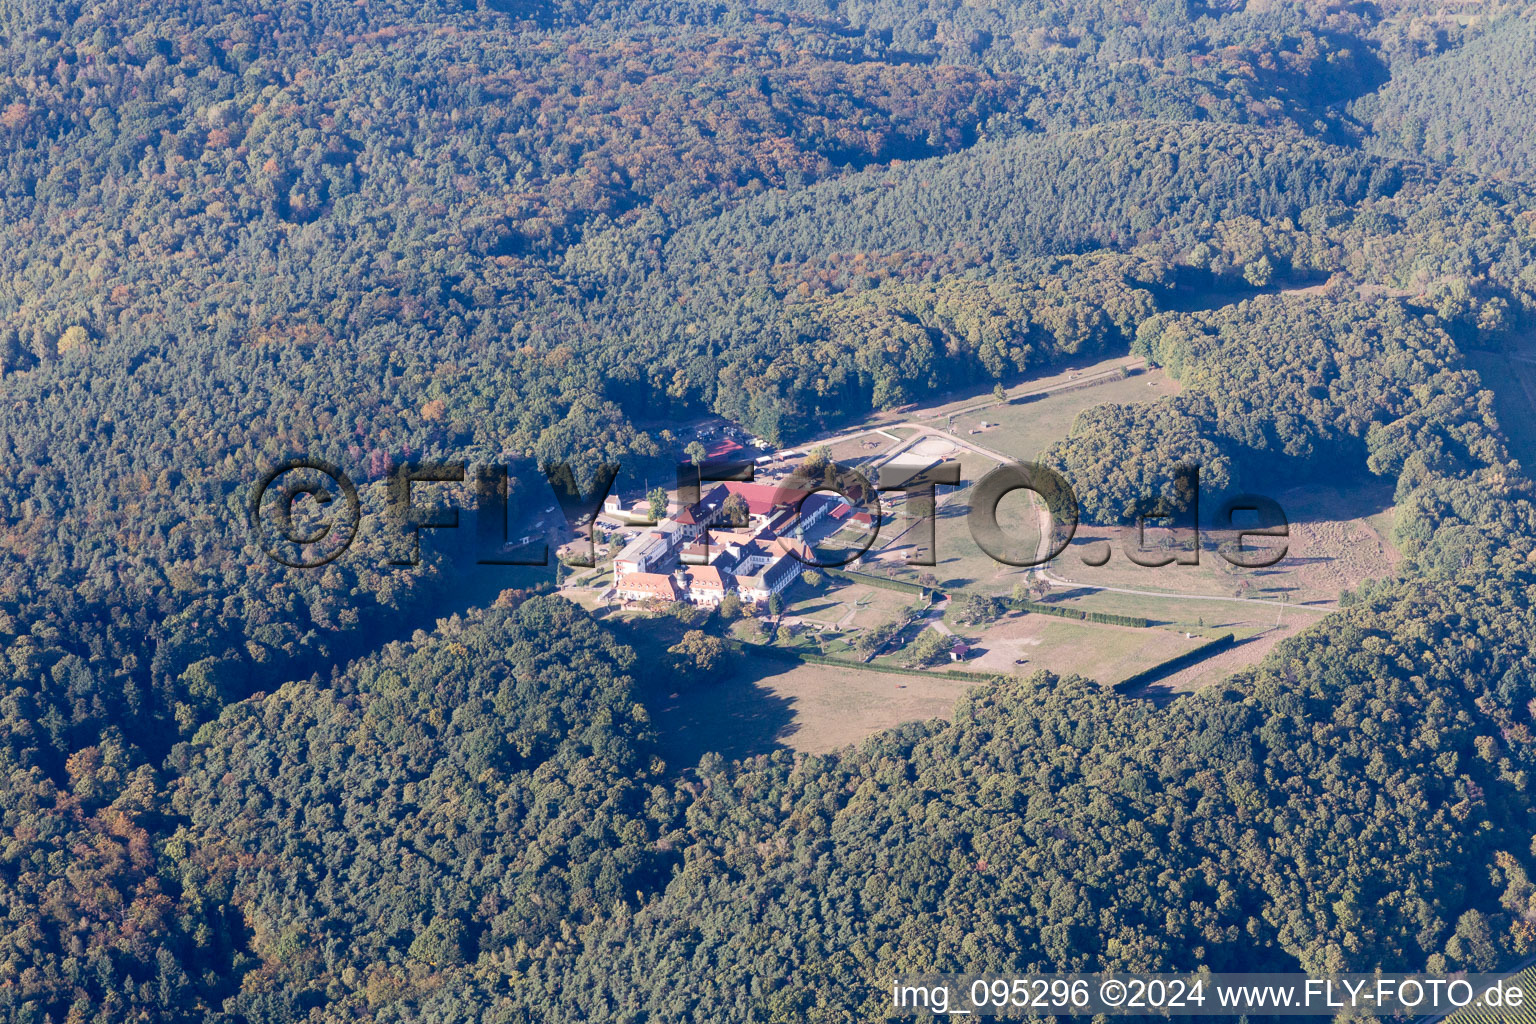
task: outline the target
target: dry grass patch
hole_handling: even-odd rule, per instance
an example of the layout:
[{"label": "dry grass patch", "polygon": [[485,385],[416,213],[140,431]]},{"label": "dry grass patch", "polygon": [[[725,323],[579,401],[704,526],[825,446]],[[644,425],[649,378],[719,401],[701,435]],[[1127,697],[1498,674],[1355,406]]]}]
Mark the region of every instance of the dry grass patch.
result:
[{"label": "dry grass patch", "polygon": [[1041,668],[1061,675],[1078,674],[1108,686],[1193,649],[1205,641],[1203,637],[1186,637],[1183,632],[1155,628],[1141,629],[1083,622],[1039,614],[1008,615],[979,633],[973,643],[984,652],[963,667],[969,670],[1028,675]]}]

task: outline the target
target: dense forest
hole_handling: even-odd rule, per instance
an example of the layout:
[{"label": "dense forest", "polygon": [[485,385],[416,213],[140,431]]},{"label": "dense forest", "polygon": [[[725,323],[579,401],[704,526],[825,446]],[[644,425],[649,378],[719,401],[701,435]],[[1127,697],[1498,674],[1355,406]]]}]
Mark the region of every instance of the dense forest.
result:
[{"label": "dense forest", "polygon": [[1529,177],[1536,167],[1531,107],[1524,99],[1532,66],[1536,63],[1536,23],[1519,13],[1509,13],[1456,51],[1409,67],[1381,92],[1359,100],[1357,114],[1373,125],[1372,147],[1380,151],[1447,162],[1493,177]]},{"label": "dense forest", "polygon": [[[1149,492],[1172,496],[1171,466],[1182,463],[1201,466],[1203,486],[1213,492],[1261,490],[1264,480],[1335,475],[1341,461],[1399,482],[1399,499],[1429,479],[1506,466],[1511,461],[1493,410],[1493,397],[1465,367],[1451,338],[1429,314],[1417,316],[1397,302],[1324,301],[1266,296],[1201,314],[1160,313],[1141,322],[1133,346],[1186,386],[1179,396],[1150,405],[1098,407],[1085,411],[1071,433],[1045,456],[1076,484],[1085,516],[1103,523],[1119,522]],[[1406,517],[1397,524],[1402,532],[1414,529]]]},{"label": "dense forest", "polygon": [[[1493,969],[1529,954],[1536,934],[1531,654],[1536,624],[1536,492],[1468,352],[1511,349],[1536,323],[1536,171],[1530,162],[1533,11],[1511,4],[1280,2],[710,2],[252,3],[241,0],[17,2],[0,6],[0,681],[0,1008],[16,1022],[214,1021],[863,1020],[881,1016],[877,979],[903,972],[1022,969]],[[913,723],[827,756],[666,763],[638,690],[649,675],[690,671],[682,660],[648,663],[609,627],[525,579],[466,614],[437,620],[466,587],[441,551],[406,569],[385,564],[380,513],[391,468],[420,457],[671,472],[679,423],[715,412],[782,443],[956,389],[983,390],[1094,353],[1142,355],[1180,382],[1175,397],[1090,410],[1047,455],[1077,486],[1087,517],[1112,523],[1192,459],[1214,489],[1375,476],[1395,486],[1396,572],[1226,683],[1159,707],[1048,673],[978,686],[945,722]],[[287,570],[266,559],[245,520],[250,487],[265,468],[301,454],[335,461],[357,481],[366,515],[354,549],[322,570]]]}]

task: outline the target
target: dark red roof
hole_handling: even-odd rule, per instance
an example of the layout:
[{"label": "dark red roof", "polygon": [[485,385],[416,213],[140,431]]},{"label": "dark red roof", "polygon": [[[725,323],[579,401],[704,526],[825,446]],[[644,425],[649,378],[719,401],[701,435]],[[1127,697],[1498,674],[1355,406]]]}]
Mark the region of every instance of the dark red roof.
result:
[{"label": "dark red roof", "polygon": [[724,488],[731,494],[738,495],[746,501],[751,515],[768,515],[777,505],[797,502],[806,492],[779,488],[771,485],[734,481],[723,483]]}]

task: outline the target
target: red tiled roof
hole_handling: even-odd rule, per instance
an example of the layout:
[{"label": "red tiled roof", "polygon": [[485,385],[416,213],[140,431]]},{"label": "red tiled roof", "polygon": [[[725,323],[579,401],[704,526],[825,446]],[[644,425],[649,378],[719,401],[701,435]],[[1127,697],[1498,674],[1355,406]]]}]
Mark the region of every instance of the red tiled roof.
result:
[{"label": "red tiled roof", "polygon": [[643,592],[648,597],[658,597],[675,600],[679,595],[676,583],[670,575],[651,573],[631,573],[623,576],[617,583],[617,591],[628,593],[638,591]]},{"label": "red tiled roof", "polygon": [[750,512],[755,515],[767,515],[775,508],[781,505],[794,505],[810,492],[772,485],[735,481],[728,481],[722,485],[729,493],[739,495],[746,501]]},{"label": "red tiled roof", "polygon": [[724,591],[726,587],[725,581],[719,570],[713,566],[693,566],[688,573],[691,588],[697,588],[703,590],[715,590]]},{"label": "red tiled roof", "polygon": [[798,556],[799,560],[809,563],[814,562],[814,555],[811,548],[805,542],[792,538],[777,538],[767,543],[766,547],[781,554]]}]

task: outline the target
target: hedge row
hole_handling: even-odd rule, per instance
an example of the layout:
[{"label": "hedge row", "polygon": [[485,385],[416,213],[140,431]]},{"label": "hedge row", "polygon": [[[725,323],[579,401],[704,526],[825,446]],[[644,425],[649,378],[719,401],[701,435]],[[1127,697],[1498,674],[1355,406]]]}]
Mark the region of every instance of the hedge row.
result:
[{"label": "hedge row", "polygon": [[1137,673],[1114,685],[1115,692],[1127,692],[1138,687],[1157,680],[1204,659],[1231,645],[1236,641],[1234,634],[1229,633],[1205,643],[1181,655]]},{"label": "hedge row", "polygon": [[937,672],[868,663],[857,663],[829,656],[762,645],[738,643],[737,648],[744,653],[754,653],[782,660],[791,660],[803,663],[829,665],[838,667],[891,674],[948,678],[979,682],[992,681],[1004,677],[997,673],[985,673],[958,671]]},{"label": "hedge row", "polygon": [[1025,599],[1008,601],[1010,608],[1024,611],[1105,624],[1110,624],[1138,628],[1147,628],[1151,623],[1145,617],[1122,615],[1097,611],[1087,611],[1067,606],[1043,604]]},{"label": "hedge row", "polygon": [[920,585],[842,569],[829,568],[821,570],[828,575],[849,581],[892,590],[919,595],[925,598],[930,597],[928,588]]}]

